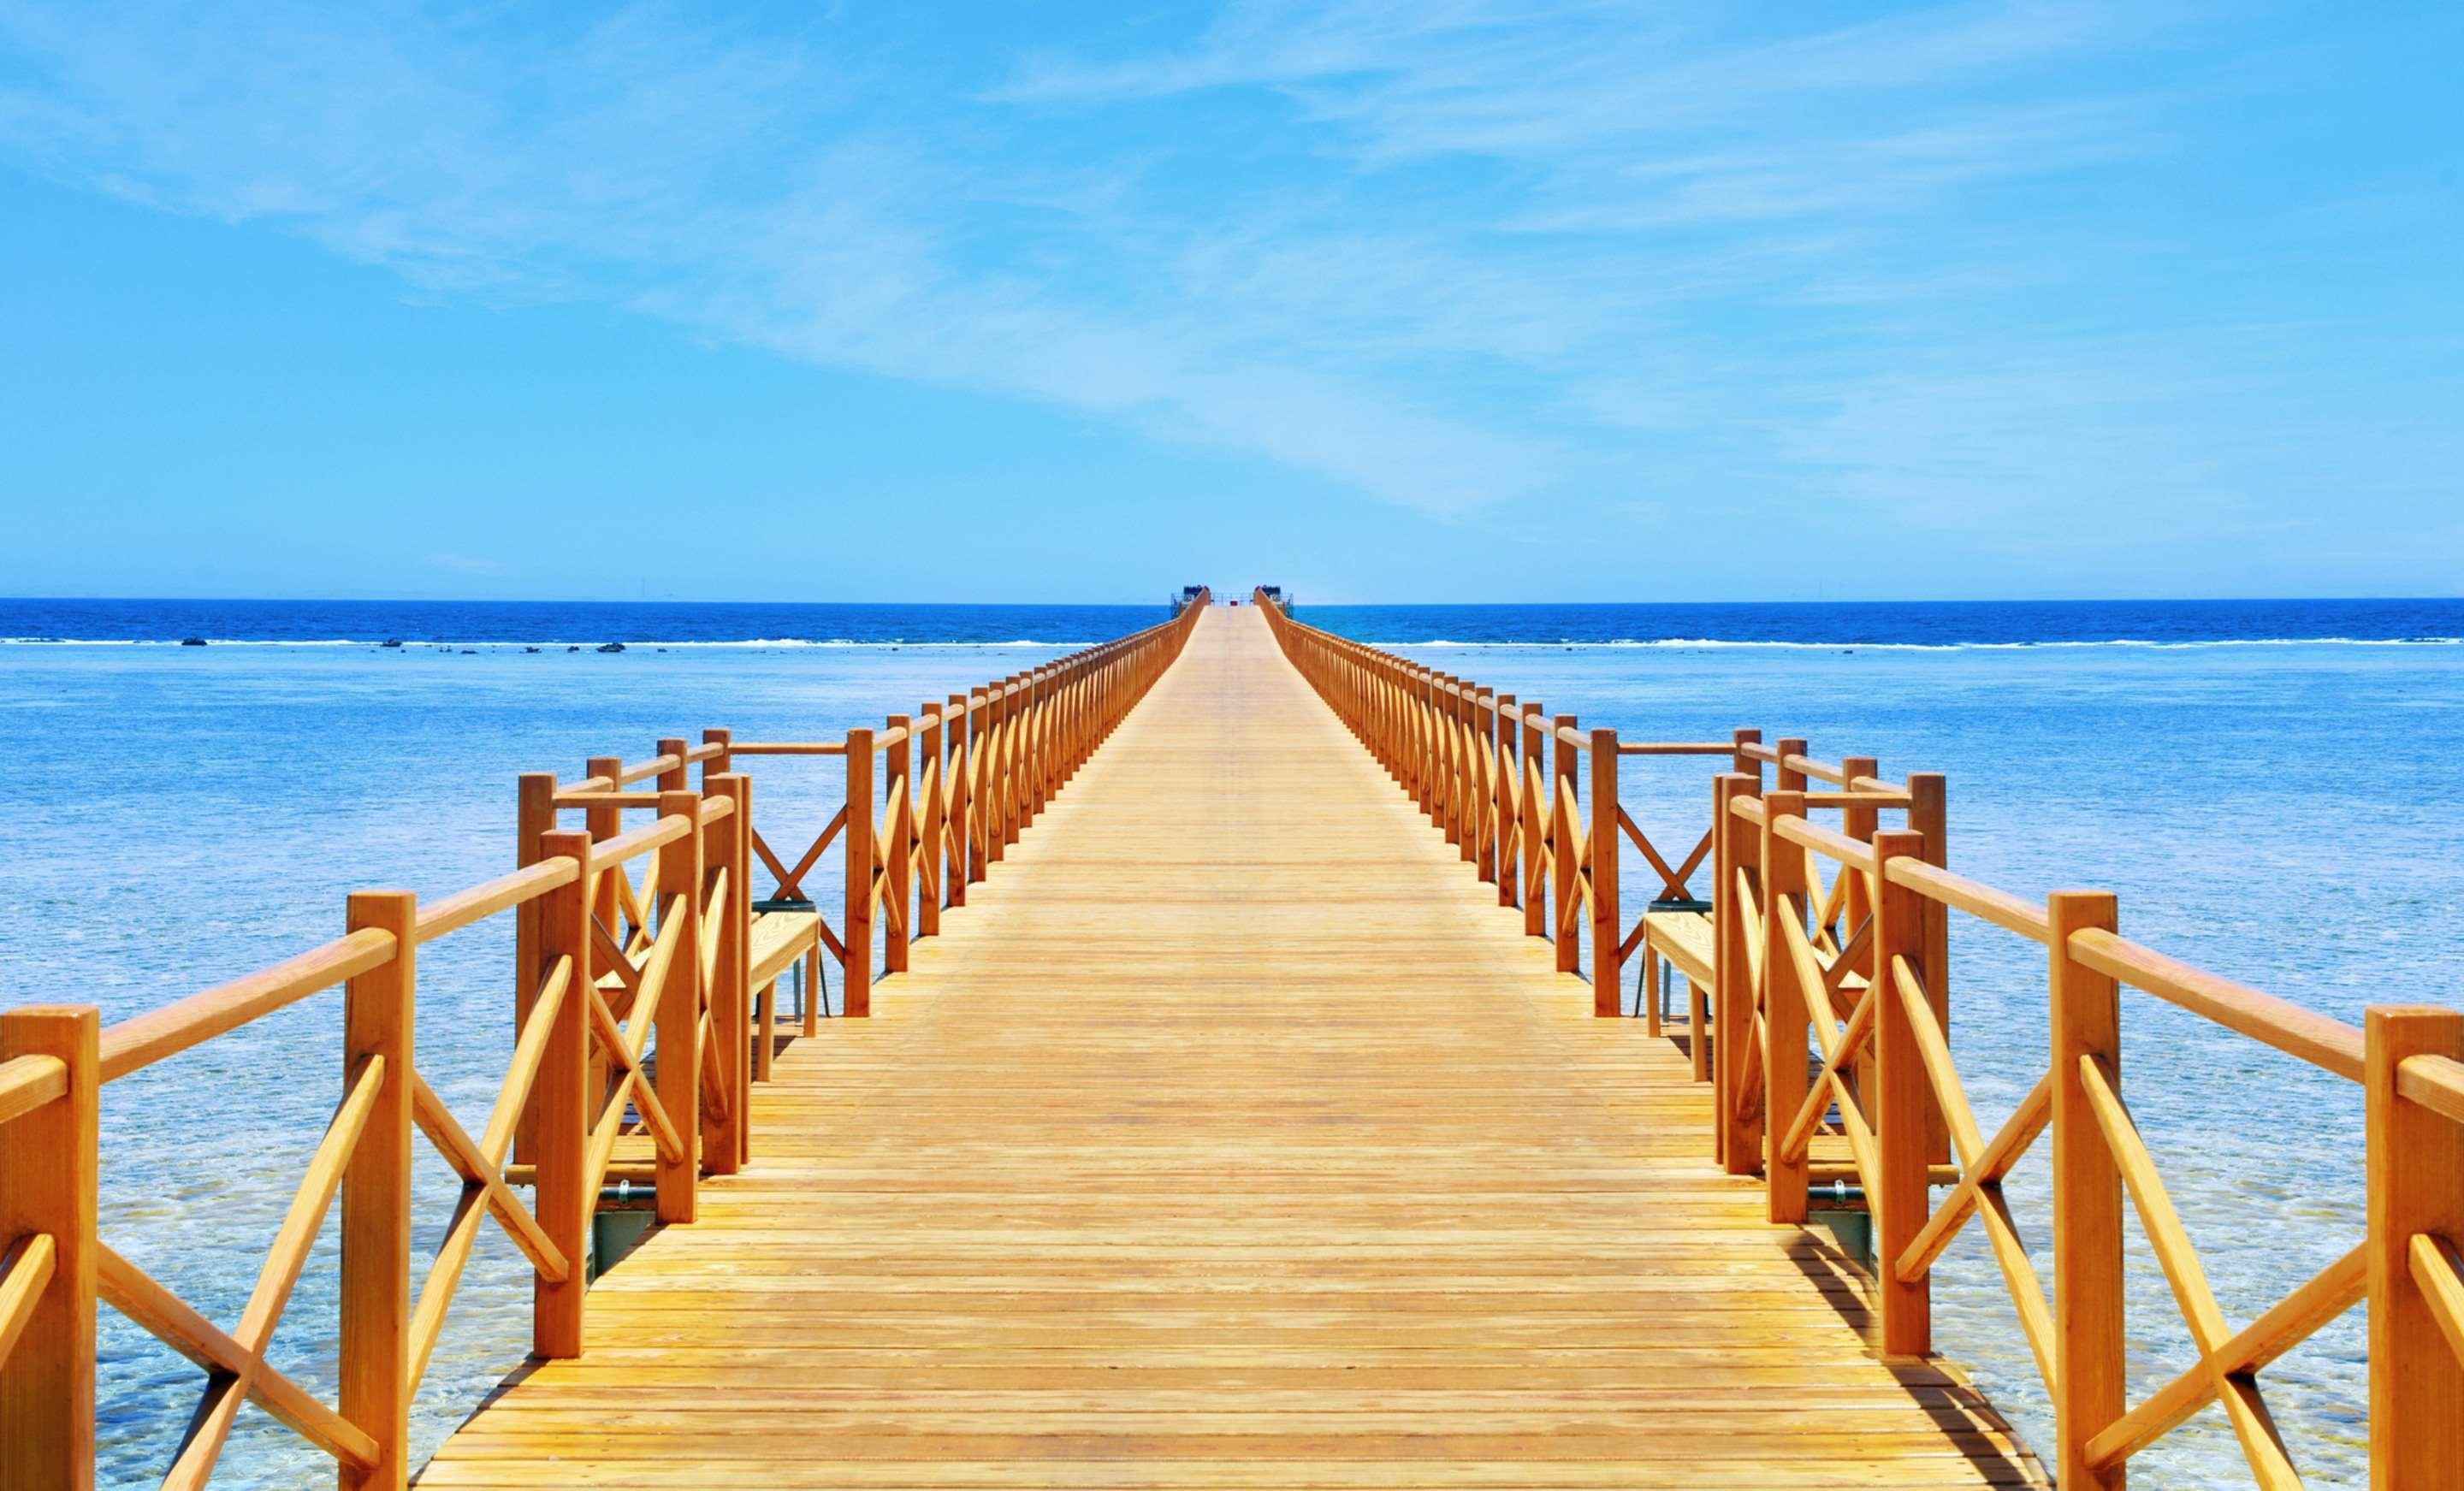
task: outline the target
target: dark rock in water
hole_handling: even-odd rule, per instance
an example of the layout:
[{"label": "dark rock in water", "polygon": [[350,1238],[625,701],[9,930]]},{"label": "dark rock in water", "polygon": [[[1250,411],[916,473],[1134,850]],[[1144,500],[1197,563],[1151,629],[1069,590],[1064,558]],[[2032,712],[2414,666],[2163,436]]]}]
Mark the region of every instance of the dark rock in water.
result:
[{"label": "dark rock in water", "polygon": [[541,650],[539,647],[533,646],[531,647],[525,647],[523,650],[527,654],[537,654]]},{"label": "dark rock in water", "polygon": [[595,650],[601,653],[623,653],[626,649],[625,645],[620,642],[611,642],[600,646]]},{"label": "dark rock in water", "polygon": [[205,639],[196,637],[187,637],[181,642],[179,646],[201,647],[209,645]]},{"label": "dark rock in water", "polygon": [[460,649],[462,655],[476,655],[476,649],[469,648]]},{"label": "dark rock in water", "polygon": [[574,653],[581,650],[579,645],[569,645],[566,649],[568,653]]},{"label": "dark rock in water", "polygon": [[400,649],[405,646],[404,641],[398,638],[386,639],[380,645],[382,648],[392,649]]}]

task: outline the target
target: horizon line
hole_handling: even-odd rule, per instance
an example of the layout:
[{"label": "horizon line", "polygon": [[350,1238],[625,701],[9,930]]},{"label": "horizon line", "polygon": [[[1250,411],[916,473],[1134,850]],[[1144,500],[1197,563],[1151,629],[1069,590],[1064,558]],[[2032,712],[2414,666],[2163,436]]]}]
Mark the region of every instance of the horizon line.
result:
[{"label": "horizon line", "polygon": [[[2451,603],[2464,601],[2461,593],[2442,595],[2367,594],[2330,595],[1904,597],[1851,599],[1813,598],[1705,600],[1419,601],[1333,600],[1313,602],[1292,596],[1293,605],[1392,608],[1582,606],[1680,607],[1747,605],[1839,606],[1935,605],[2362,603]],[[699,600],[670,598],[536,597],[187,595],[119,596],[0,596],[0,604],[84,603],[410,604],[524,606],[588,605],[629,606],[737,606],[953,607],[994,608],[1026,606],[1135,608],[1173,603],[1171,594],[1160,602],[1142,600],[1063,601],[1031,599],[992,601],[764,600]]]}]

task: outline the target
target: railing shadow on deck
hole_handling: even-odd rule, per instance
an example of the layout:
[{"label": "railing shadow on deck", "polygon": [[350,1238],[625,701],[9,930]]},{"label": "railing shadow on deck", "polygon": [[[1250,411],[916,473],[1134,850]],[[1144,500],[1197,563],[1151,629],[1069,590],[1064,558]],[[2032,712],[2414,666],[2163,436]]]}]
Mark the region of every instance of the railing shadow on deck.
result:
[{"label": "railing shadow on deck", "polygon": [[[1622,1015],[1622,964],[1641,949],[1645,982],[1663,961],[1688,979],[1685,1046],[1713,1099],[1707,1149],[1731,1174],[1761,1177],[1771,1221],[1805,1222],[1815,1184],[1856,1185],[1872,1216],[1879,1262],[1863,1280],[1886,1358],[1932,1355],[1931,1269],[1969,1221],[1984,1230],[2056,1415],[2056,1471],[2063,1487],[2119,1487],[2133,1458],[2211,1403],[2220,1403],[2256,1485],[2302,1483],[2257,1384],[2258,1371],[2356,1305],[2367,1300],[2371,1484],[2381,1488],[2464,1489],[2464,1011],[2430,1006],[2373,1006],[2359,1029],[2121,938],[2112,893],[2060,890],[2035,904],[1946,869],[1946,786],[1938,773],[1883,780],[1872,757],[1816,761],[1804,742],[1741,728],[1726,742],[1620,742],[1615,733],[1294,621],[1260,597],[1260,610],[1296,669],[1534,936],[1551,940],[1560,972],[1588,972],[1597,1016]],[[2127,986],[2360,1085],[2365,1111],[2366,1236],[2238,1331],[2224,1318],[2157,1165],[2122,1098],[2121,989]],[[2048,1056],[2044,1075],[1990,1137],[1972,1110],[1947,1042],[1951,912],[2044,948]],[[2135,1212],[2189,1330],[2197,1360],[2135,1404],[2126,1400],[2123,1205]],[[1618,802],[1618,767],[1631,756],[1724,758],[1702,837],[1673,865]],[[2049,1130],[2053,1151],[2051,1298],[2002,1196],[2013,1165]],[[1662,884],[1629,930],[1618,901],[1622,834]],[[1647,1035],[1662,1034],[1658,998],[1646,1001]],[[1709,896],[1695,896],[1691,877],[1708,867]]]},{"label": "railing shadow on deck", "polygon": [[[824,953],[841,964],[846,1016],[866,1017],[877,977],[904,970],[913,941],[930,936],[1177,657],[1205,609],[1201,603],[1161,625],[824,742],[736,742],[725,729],[661,742],[645,762],[593,757],[578,780],[533,773],[517,784],[516,871],[431,903],[394,889],[352,893],[342,937],[256,973],[105,1028],[93,1006],[27,1006],[0,1013],[0,1486],[55,1491],[91,1486],[95,1474],[97,1306],[105,1302],[204,1370],[204,1392],[162,1483],[190,1489],[208,1482],[243,1402],[252,1402],[333,1459],[345,1488],[403,1487],[409,1474],[409,1410],[483,1224],[494,1219],[532,1268],[534,1359],[582,1354],[591,1218],[606,1182],[622,1178],[649,1186],[660,1223],[691,1223],[701,1178],[738,1171],[753,1147],[751,1084],[769,1077],[779,979],[800,961],[816,972]],[[234,1325],[219,1327],[99,1237],[99,1112],[102,1086],[339,986],[343,992],[342,1094]],[[516,917],[515,1050],[490,1112],[474,1136],[430,1087],[414,1058],[420,947],[506,913]],[[330,1406],[269,1359],[268,1348],[329,1213],[340,1207],[339,1400]],[[792,867],[760,833],[746,759],[834,756],[845,762],[845,803]],[[464,1182],[440,1245],[422,1268],[411,1256],[413,1135],[424,1135]],[[843,844],[846,894],[837,929],[800,891],[832,842]],[[774,891],[756,908],[757,862]]]}]

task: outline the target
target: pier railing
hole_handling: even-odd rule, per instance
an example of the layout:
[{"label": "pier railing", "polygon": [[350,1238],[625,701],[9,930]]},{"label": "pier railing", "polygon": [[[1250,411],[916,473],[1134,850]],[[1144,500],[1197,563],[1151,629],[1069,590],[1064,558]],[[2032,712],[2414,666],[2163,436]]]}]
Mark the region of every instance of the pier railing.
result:
[{"label": "pier railing", "polygon": [[[408,1412],[482,1227],[495,1222],[531,1265],[535,1354],[555,1359],[582,1353],[592,1216],[613,1177],[648,1184],[660,1223],[692,1222],[700,1177],[739,1169],[752,1145],[750,1083],[766,1075],[773,1024],[756,976],[757,919],[797,911],[756,910],[757,864],[774,878],[766,908],[789,907],[834,838],[845,844],[847,891],[840,930],[812,914],[810,938],[844,964],[845,1014],[869,1014],[877,927],[883,974],[906,968],[908,949],[1033,820],[1179,652],[1202,612],[1199,605],[1164,624],[826,742],[744,744],[715,729],[697,745],[669,738],[644,762],[594,757],[580,779],[524,776],[518,792],[517,869],[435,902],[393,889],[352,893],[341,937],[256,973],[104,1028],[92,1006],[28,1006],[0,1013],[0,1489],[86,1487],[94,1480],[97,1302],[107,1303],[205,1371],[204,1392],[162,1484],[205,1486],[244,1402],[252,1402],[333,1459],[344,1488],[403,1487],[409,1471]],[[219,1326],[99,1236],[100,1088],[339,986],[342,989],[342,1096],[284,1215],[236,1323]],[[439,1098],[415,1060],[420,949],[487,920],[516,917],[516,1038],[510,1063],[476,1135]],[[785,865],[758,828],[740,757],[830,755],[846,762],[846,802],[796,866]],[[340,1206],[339,1396],[330,1406],[267,1352],[328,1215]],[[412,1257],[412,1159],[422,1136],[464,1182],[437,1250],[424,1264]]]},{"label": "pier railing", "polygon": [[[1761,1175],[1772,1221],[1806,1221],[1815,1182],[1853,1182],[1873,1218],[1877,1347],[1891,1356],[1932,1353],[1931,1269],[1970,1221],[1982,1227],[2055,1413],[2057,1471],[2063,1487],[2120,1487],[2131,1458],[2210,1405],[2218,1403],[2259,1486],[2301,1484],[2256,1381],[2262,1369],[2366,1298],[2373,1486],[2464,1488],[2464,1010],[2374,1006],[2360,1029],[2122,938],[2114,894],[2068,889],[2033,903],[1945,868],[1945,784],[1935,773],[1884,781],[1871,757],[1816,761],[1803,742],[1742,729],[1727,742],[1632,744],[1484,687],[1300,624],[1262,605],[1287,656],[1508,906],[1523,905],[1527,932],[1555,939],[1558,969],[1579,972],[1577,910],[1588,910],[1595,1012],[1617,1015],[1620,960],[1652,935],[1651,911],[1619,936],[1617,833],[1623,831],[1661,882],[1661,904],[1709,905],[1709,998],[1687,1023],[1697,1075],[1712,1082],[1710,1150],[1731,1173]],[[2152,1152],[2123,1102],[2121,991],[2125,985],[2363,1087],[2366,1234],[2351,1249],[2237,1330],[2223,1315]],[[1947,1040],[1951,913],[2045,950],[2046,1071],[1989,1137],[1969,1099]],[[1627,755],[1725,756],[1704,839],[1673,865],[1618,804],[1617,763]],[[2123,1207],[2134,1213],[2188,1328],[2197,1360],[2134,1403],[2127,1392]],[[2003,1195],[2013,1167],[2051,1132],[2051,1294]],[[2149,1060],[2149,1080],[2202,1080]],[[1691,872],[1708,863],[1708,898],[1691,895]]]}]

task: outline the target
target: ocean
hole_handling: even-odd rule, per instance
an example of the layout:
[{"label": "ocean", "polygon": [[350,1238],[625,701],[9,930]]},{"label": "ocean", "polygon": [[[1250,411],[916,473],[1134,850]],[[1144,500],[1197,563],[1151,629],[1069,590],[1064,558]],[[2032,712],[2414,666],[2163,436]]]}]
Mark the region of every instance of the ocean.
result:
[{"label": "ocean", "polygon": [[[1810,738],[1814,754],[1948,774],[1953,866],[2022,896],[2077,885],[2117,891],[2127,935],[2344,1020],[2373,1001],[2460,1002],[2464,817],[2464,601],[1312,607],[1302,596],[1301,618],[1639,738],[1723,738],[1739,724]],[[821,738],[1162,618],[1155,606],[750,605],[0,600],[0,709],[18,766],[0,780],[11,851],[0,859],[0,984],[9,1001],[90,1000],[116,1020],[335,935],[348,888],[393,884],[438,895],[510,867],[514,777],[727,724],[744,738]],[[105,1238],[219,1322],[233,1319],[337,1093],[339,998],[321,997],[105,1089]],[[2144,998],[2125,996],[2125,1087],[2233,1323],[2239,1326],[2360,1237],[2359,1091]],[[1989,1131],[2043,1068],[2043,953],[1977,923],[1954,927],[1952,1044]],[[483,1116],[510,1049],[506,928],[491,924],[423,953],[420,1063],[467,1125]],[[524,1351],[528,1290],[518,1256],[491,1229],[467,1277],[415,1417],[424,1454]],[[2261,1376],[2298,1458],[2317,1485],[2365,1480],[2361,1314],[2357,1309]],[[157,1480],[201,1384],[195,1370],[105,1309],[102,1400],[105,1484]],[[2050,1442],[2038,1388],[1990,1256],[1967,1236],[1937,1271],[1938,1339],[2040,1446]],[[1691,842],[1707,806],[1710,762],[1630,759],[1620,793],[1655,840]],[[332,1380],[333,1239],[326,1238],[276,1337],[274,1359],[321,1390]],[[2133,1237],[2134,1395],[2192,1359],[2170,1294]],[[2146,1485],[2245,1483],[2231,1436],[2211,1410],[2133,1464]],[[321,1458],[249,1409],[216,1484],[271,1488],[324,1480]],[[836,786],[823,761],[757,762],[757,815],[801,844],[827,815]],[[2009,1184],[2023,1232],[2042,1254],[2047,1212],[2040,1152]],[[423,1156],[423,1248],[451,1213],[452,1176]]]}]

